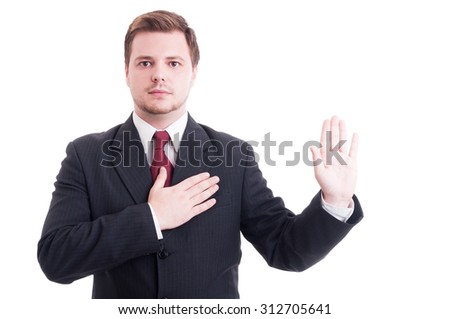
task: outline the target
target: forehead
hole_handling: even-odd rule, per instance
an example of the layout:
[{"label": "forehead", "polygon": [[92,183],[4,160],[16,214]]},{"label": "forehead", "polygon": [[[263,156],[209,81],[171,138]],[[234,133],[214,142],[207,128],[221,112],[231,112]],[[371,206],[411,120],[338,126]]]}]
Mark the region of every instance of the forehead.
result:
[{"label": "forehead", "polygon": [[131,48],[131,58],[142,55],[159,57],[160,56],[167,56],[179,55],[185,57],[189,57],[190,51],[184,34],[180,31],[174,31],[170,32],[141,32],[137,34],[133,40]]}]

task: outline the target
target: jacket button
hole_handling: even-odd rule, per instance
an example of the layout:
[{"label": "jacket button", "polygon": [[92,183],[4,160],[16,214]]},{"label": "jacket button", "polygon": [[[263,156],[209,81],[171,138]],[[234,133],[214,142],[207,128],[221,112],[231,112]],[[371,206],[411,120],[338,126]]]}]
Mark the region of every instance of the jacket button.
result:
[{"label": "jacket button", "polygon": [[169,252],[168,254],[167,250],[163,249],[165,250],[160,250],[162,251],[158,252],[158,255],[160,259],[164,259],[168,257],[169,256]]}]

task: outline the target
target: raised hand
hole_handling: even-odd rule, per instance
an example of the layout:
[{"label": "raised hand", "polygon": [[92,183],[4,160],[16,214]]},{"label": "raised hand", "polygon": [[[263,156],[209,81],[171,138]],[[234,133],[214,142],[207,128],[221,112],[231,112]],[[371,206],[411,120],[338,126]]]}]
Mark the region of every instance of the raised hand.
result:
[{"label": "raised hand", "polygon": [[210,177],[210,173],[202,173],[188,178],[176,185],[168,187],[163,187],[168,174],[165,169],[161,168],[153,186],[149,192],[148,201],[155,211],[161,230],[172,229],[182,225],[187,222],[195,216],[206,211],[216,203],[216,199],[210,198],[219,188],[218,183],[220,179],[216,176]]},{"label": "raised hand", "polygon": [[313,155],[315,177],[321,188],[324,200],[330,204],[339,207],[347,207],[351,202],[356,185],[357,175],[357,167],[356,162],[358,143],[358,134],[353,134],[349,152],[347,152],[346,129],[345,122],[334,115],[331,120],[328,119],[323,122],[320,144],[321,143],[320,149],[315,146],[310,147]]}]

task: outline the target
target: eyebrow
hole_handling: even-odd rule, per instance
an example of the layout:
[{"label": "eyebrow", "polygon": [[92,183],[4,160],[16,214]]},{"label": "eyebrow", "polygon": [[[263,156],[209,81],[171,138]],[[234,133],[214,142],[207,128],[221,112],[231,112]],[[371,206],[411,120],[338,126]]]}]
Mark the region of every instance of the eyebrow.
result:
[{"label": "eyebrow", "polygon": [[[155,59],[151,56],[145,55],[140,56],[136,57],[135,61],[146,60],[151,60]],[[180,60],[184,62],[185,62],[185,58],[184,60],[181,56],[169,56],[164,58],[166,59],[164,60]]]}]

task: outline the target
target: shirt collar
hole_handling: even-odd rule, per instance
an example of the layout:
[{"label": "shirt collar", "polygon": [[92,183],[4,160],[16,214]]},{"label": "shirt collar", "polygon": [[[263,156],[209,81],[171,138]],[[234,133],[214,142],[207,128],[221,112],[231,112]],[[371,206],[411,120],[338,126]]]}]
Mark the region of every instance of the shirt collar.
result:
[{"label": "shirt collar", "polygon": [[[132,115],[134,125],[136,126],[138,132],[146,154],[148,153],[148,149],[151,142],[154,134],[158,130],[138,116],[134,111]],[[168,133],[170,137],[176,152],[178,152],[180,142],[182,138],[187,125],[188,117],[187,111],[182,116],[165,129]]]}]

